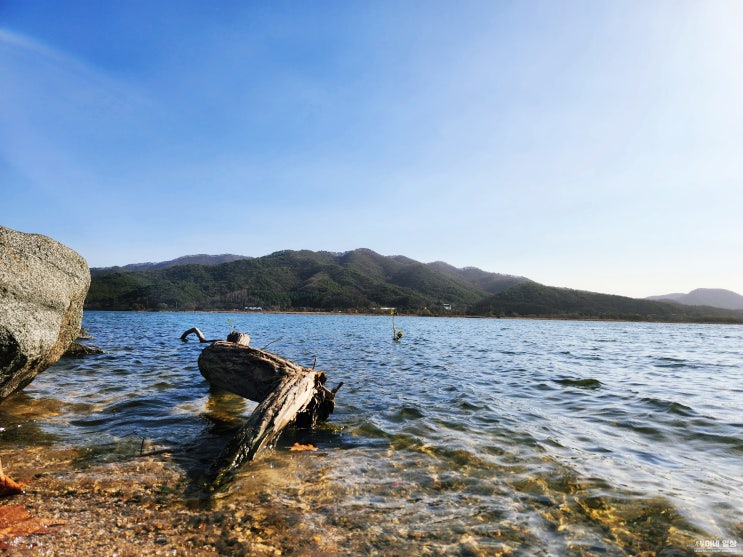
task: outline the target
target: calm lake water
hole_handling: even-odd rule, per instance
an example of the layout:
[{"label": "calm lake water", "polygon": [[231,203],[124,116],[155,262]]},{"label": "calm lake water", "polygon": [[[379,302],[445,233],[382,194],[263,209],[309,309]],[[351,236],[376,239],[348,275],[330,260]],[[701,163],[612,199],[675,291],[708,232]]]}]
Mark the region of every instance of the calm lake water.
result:
[{"label": "calm lake water", "polygon": [[[408,555],[412,554],[627,555],[641,554],[692,555],[701,542],[735,542],[743,554],[743,326],[397,317],[395,324],[405,332],[401,342],[393,342],[390,316],[87,312],[83,323],[105,355],[64,359],[36,379],[13,404],[34,408],[32,416],[6,408],[0,442],[88,448],[93,459],[114,461],[145,446],[166,448],[193,479],[203,472],[254,404],[211,392],[196,367],[202,344],[178,340],[183,331],[197,325],[208,338],[224,338],[233,327],[251,335],[253,344],[307,366],[325,370],[330,388],[343,381],[330,422],[312,432],[286,432],[276,447],[245,467],[228,489],[217,496],[218,504],[249,507],[272,497],[281,500],[281,523],[333,538],[350,554]],[[295,442],[315,444],[319,451],[298,453],[287,450]],[[188,490],[172,494],[174,498],[189,498]]]}]

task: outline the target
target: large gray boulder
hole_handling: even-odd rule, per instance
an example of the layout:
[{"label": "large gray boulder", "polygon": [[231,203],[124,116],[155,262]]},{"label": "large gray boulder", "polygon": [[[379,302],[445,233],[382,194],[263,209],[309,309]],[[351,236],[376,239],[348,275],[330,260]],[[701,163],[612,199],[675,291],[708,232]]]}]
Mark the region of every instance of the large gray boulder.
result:
[{"label": "large gray boulder", "polygon": [[24,233],[0,226],[0,401],[29,384],[37,374],[55,363],[79,334],[82,319],[83,305],[90,283],[90,272],[86,261],[76,252],[56,241],[41,235]]}]

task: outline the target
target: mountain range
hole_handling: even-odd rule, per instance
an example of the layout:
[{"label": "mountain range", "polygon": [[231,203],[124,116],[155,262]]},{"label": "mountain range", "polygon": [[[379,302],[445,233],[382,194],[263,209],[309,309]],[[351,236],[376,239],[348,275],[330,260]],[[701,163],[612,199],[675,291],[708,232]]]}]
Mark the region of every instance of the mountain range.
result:
[{"label": "mountain range", "polygon": [[111,267],[97,269],[103,271],[122,271],[126,272],[150,270],[161,269],[175,266],[196,264],[197,265],[214,265],[231,262],[244,259],[249,259],[251,257],[231,254],[212,255],[202,254],[183,256],[175,259],[162,262],[153,262],[129,264],[119,267]]},{"label": "mountain range", "polygon": [[699,306],[706,306],[736,310],[743,310],[743,296],[732,291],[723,289],[714,289],[700,288],[692,291],[687,294],[679,293],[647,297],[650,300],[675,302],[686,305]]},{"label": "mountain range", "polygon": [[261,257],[246,257],[229,254],[216,256],[202,255],[187,256],[164,262],[91,269],[92,280],[85,307],[90,310],[229,310],[253,308],[280,311],[330,311],[373,312],[392,307],[401,312],[426,315],[515,316],[591,319],[618,319],[672,321],[743,322],[743,312],[700,306],[685,306],[675,302],[637,299],[540,285],[526,277],[487,272],[473,267],[457,268],[444,262],[422,263],[403,256],[383,256],[366,248],[341,253],[285,250]]}]

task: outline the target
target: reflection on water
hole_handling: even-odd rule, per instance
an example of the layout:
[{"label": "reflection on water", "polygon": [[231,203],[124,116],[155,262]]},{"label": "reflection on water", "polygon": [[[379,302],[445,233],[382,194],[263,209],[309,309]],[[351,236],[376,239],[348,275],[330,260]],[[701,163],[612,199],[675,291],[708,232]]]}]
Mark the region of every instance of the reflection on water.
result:
[{"label": "reflection on water", "polygon": [[[19,445],[83,449],[89,460],[113,462],[156,449],[167,453],[183,469],[189,486],[171,494],[171,505],[205,505],[240,537],[261,521],[263,534],[303,540],[309,554],[505,554],[584,555],[689,554],[699,538],[742,539],[743,427],[740,410],[743,331],[740,327],[490,320],[399,318],[407,336],[398,344],[390,341],[387,318],[347,316],[95,313],[85,314],[85,325],[105,354],[61,361],[0,407],[0,448]],[[225,393],[211,392],[195,366],[203,345],[178,340],[182,331],[197,325],[210,337],[226,336],[229,316],[259,347],[272,342],[271,350],[307,366],[314,362],[327,373],[331,384],[344,381],[331,421],[315,431],[286,432],[275,450],[244,467],[232,485],[207,501],[197,489],[209,464],[255,404]],[[295,442],[315,444],[319,452],[294,454],[286,449]]]}]

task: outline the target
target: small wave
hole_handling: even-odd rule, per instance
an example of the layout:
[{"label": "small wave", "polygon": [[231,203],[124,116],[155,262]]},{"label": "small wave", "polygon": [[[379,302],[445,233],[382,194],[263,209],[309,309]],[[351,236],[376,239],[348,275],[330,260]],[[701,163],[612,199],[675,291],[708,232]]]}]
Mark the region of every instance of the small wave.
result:
[{"label": "small wave", "polygon": [[591,378],[577,379],[563,378],[565,379],[557,379],[553,381],[564,386],[576,387],[578,388],[594,390],[599,388],[603,385],[599,380]]},{"label": "small wave", "polygon": [[654,365],[660,368],[675,369],[679,368],[698,369],[700,366],[688,360],[680,358],[670,357],[659,357],[655,359]]},{"label": "small wave", "polygon": [[383,439],[388,440],[392,438],[392,434],[391,434],[372,423],[367,421],[363,421],[347,429],[348,434],[355,439],[365,441],[369,441]]},{"label": "small wave", "polygon": [[690,417],[698,415],[692,408],[683,404],[673,401],[655,398],[653,397],[646,397],[641,399],[642,402],[650,406],[657,411],[685,417]]},{"label": "small wave", "polygon": [[706,450],[715,445],[722,446],[739,454],[743,454],[743,442],[740,438],[733,435],[727,435],[723,433],[719,433],[708,431],[691,431],[689,435],[690,442],[695,444],[701,441],[701,446]]},{"label": "small wave", "polygon": [[388,417],[390,421],[398,423],[403,421],[419,419],[425,417],[424,412],[417,407],[409,405],[406,405],[401,407],[398,411]]},{"label": "small wave", "polygon": [[616,428],[630,430],[642,436],[649,438],[656,442],[667,440],[666,432],[664,430],[647,423],[632,419],[621,421],[614,423]]},{"label": "small wave", "polygon": [[460,410],[471,411],[478,411],[484,409],[483,405],[476,404],[468,400],[459,400],[456,405]]},{"label": "small wave", "polygon": [[69,421],[70,425],[81,427],[93,427],[104,426],[108,425],[111,421],[110,416],[105,416],[97,415],[94,417],[83,417],[85,418],[71,420]]},{"label": "small wave", "polygon": [[140,416],[157,416],[162,415],[164,411],[168,409],[172,406],[170,402],[166,400],[152,397],[143,397],[141,398],[134,398],[109,405],[105,410],[106,413],[113,416],[118,414],[129,413]]}]

